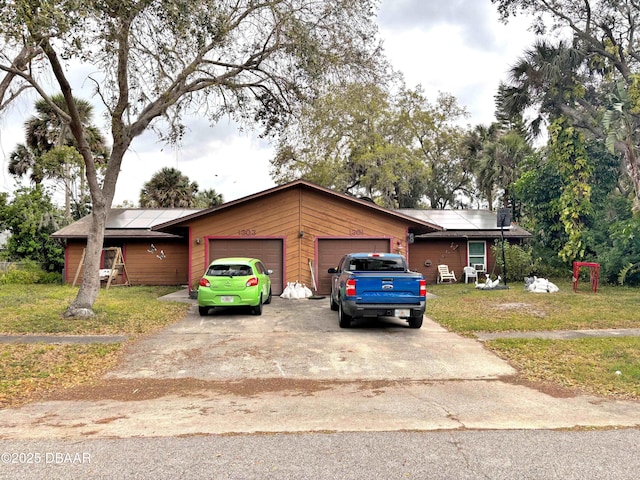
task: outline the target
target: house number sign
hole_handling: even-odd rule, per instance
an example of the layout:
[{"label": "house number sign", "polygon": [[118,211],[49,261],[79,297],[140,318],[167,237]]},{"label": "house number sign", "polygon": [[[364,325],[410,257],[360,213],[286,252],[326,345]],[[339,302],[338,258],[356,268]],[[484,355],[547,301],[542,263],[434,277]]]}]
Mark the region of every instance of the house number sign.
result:
[{"label": "house number sign", "polygon": [[238,235],[243,236],[255,236],[258,234],[257,233],[256,229],[248,228],[247,229],[243,229],[238,231]]},{"label": "house number sign", "polygon": [[363,236],[364,234],[364,230],[362,229],[350,229],[349,231],[349,235],[352,236]]}]

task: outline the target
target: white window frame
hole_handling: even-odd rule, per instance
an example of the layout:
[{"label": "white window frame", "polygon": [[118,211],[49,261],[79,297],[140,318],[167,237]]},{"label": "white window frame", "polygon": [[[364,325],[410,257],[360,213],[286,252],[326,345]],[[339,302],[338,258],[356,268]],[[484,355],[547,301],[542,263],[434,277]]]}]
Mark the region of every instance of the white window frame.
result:
[{"label": "white window frame", "polygon": [[[475,267],[478,264],[482,264],[484,268],[475,268],[480,272],[486,272],[487,266],[487,246],[485,240],[469,240],[467,243],[467,265]],[[483,244],[483,249],[482,262],[478,262],[477,259],[481,256],[477,255],[471,255],[471,244]],[[472,263],[472,256],[474,259]]]}]

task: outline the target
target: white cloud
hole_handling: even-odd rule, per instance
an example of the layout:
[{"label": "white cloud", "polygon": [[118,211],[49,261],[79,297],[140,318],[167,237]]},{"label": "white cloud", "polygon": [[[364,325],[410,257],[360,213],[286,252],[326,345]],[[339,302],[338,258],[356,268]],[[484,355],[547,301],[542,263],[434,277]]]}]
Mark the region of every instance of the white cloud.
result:
[{"label": "white cloud", "polygon": [[[489,1],[459,0],[442,3],[430,2],[405,0],[398,3],[388,0],[383,3],[380,15],[381,32],[384,42],[385,52],[396,70],[402,72],[409,87],[421,84],[429,98],[434,100],[439,92],[449,93],[457,98],[459,104],[466,107],[471,115],[468,121],[473,124],[481,123],[488,124],[494,120],[494,96],[501,80],[505,80],[509,69],[526,47],[532,44],[534,37],[527,29],[527,23],[521,19],[514,19],[512,24],[504,25],[499,22],[497,13],[491,9]],[[411,5],[416,8],[408,10]]]}]

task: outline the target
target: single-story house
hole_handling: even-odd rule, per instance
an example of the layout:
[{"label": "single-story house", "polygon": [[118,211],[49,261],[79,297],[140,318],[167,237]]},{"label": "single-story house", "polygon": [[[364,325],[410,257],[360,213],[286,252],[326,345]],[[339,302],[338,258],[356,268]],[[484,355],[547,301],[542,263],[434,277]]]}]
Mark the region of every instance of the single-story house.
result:
[{"label": "single-story house", "polygon": [[[330,290],[330,277],[326,270],[336,265],[343,254],[355,251],[397,252],[406,255],[412,268],[423,273],[429,283],[436,283],[437,263],[448,263],[460,280],[463,266],[473,263],[484,263],[489,271],[494,261],[489,248],[494,239],[500,238],[500,229],[496,227],[496,214],[492,212],[453,210],[394,210],[383,208],[368,200],[345,195],[303,180],[298,180],[204,210],[113,209],[108,217],[105,234],[105,247],[121,247],[125,263],[128,284],[186,284],[194,290],[209,262],[216,258],[228,256],[252,256],[260,258],[272,272],[273,294],[280,294],[288,282],[300,281],[323,295]],[[67,282],[73,281],[79,269],[87,234],[89,216],[54,233],[55,237],[66,240],[65,277]],[[519,241],[532,235],[522,229],[513,226],[505,229],[505,238]]]}]

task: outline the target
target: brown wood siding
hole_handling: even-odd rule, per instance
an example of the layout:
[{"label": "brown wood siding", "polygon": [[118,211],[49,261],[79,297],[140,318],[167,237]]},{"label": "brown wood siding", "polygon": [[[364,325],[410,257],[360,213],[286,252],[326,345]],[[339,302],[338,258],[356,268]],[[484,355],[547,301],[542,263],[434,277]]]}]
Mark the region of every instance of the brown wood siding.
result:
[{"label": "brown wood siding", "polygon": [[[300,228],[304,233],[299,262],[300,276],[309,285],[313,285],[308,261],[313,259],[314,271],[319,293],[327,294],[330,285],[325,266],[332,259],[324,259],[319,244],[326,239],[333,238],[347,241],[353,240],[358,249],[368,247],[372,248],[384,244],[387,252],[391,250],[405,254],[407,225],[404,221],[357,204],[348,203],[341,199],[325,195],[315,191],[303,190],[301,194],[301,221]],[[401,250],[397,249],[399,241]]]},{"label": "brown wood siding", "polygon": [[[183,285],[187,283],[188,257],[188,249],[184,241],[129,241],[121,246],[130,285]],[[82,241],[68,241],[66,251],[67,262],[65,275],[67,283],[73,283],[86,243]],[[81,283],[84,272],[84,267],[80,270],[77,285]],[[156,253],[148,252],[152,242],[156,248]],[[162,250],[165,255],[164,259],[156,258]],[[122,283],[122,278],[118,277],[112,284]]]},{"label": "brown wood siding", "polygon": [[[437,265],[442,264],[448,265],[450,270],[454,272],[458,281],[464,282],[463,268],[467,265],[468,252],[466,239],[455,239],[451,240],[418,240],[409,246],[409,262],[410,268],[423,274],[428,284],[435,284],[437,281]],[[495,258],[491,252],[492,240],[486,240],[487,262],[486,268],[488,273],[495,275],[494,267],[495,263]],[[426,262],[431,262],[430,266],[425,265]]]},{"label": "brown wood siding", "polygon": [[[65,265],[65,281],[70,284],[74,281],[74,278],[78,269],[86,243],[81,241],[69,240],[67,243],[65,255],[66,256]],[[78,282],[81,281],[84,270],[84,267],[80,271],[78,278]]]},{"label": "brown wood siding", "polygon": [[[157,241],[131,242],[125,244],[123,248],[125,263],[130,285],[186,285],[188,278],[188,247],[183,241]],[[151,242],[156,247],[156,252],[150,252]],[[165,253],[162,259],[157,257],[162,257],[161,252]]]},{"label": "brown wood siding", "polygon": [[[428,284],[436,284],[438,272],[437,267],[440,264],[445,264],[449,266],[449,270],[454,272],[458,281],[464,278],[462,274],[463,267],[466,266],[467,252],[466,240],[429,240],[423,241],[419,240],[409,246],[410,255],[409,260],[410,268],[423,274]],[[431,264],[428,266],[424,263]]]},{"label": "brown wood siding", "polygon": [[318,191],[302,188],[278,191],[272,195],[252,199],[189,222],[191,241],[191,287],[195,289],[207,263],[207,239],[211,237],[228,238],[245,238],[282,239],[284,244],[284,282],[301,282],[312,288],[310,261],[317,279],[318,270],[317,253],[318,239],[331,237],[344,238],[385,238],[392,242],[393,249],[397,251],[397,241],[402,248],[402,253],[406,253],[406,239],[407,225],[403,220],[344,200]]}]

